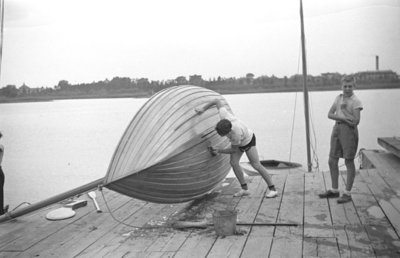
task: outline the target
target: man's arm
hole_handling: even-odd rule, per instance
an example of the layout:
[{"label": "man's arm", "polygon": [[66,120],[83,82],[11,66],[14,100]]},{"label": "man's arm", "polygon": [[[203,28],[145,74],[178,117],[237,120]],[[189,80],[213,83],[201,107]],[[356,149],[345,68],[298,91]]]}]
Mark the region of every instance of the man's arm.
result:
[{"label": "man's arm", "polygon": [[353,114],[352,115],[348,114],[348,113],[346,110],[347,114],[345,112],[345,116],[348,116],[353,118],[350,118],[346,119],[346,121],[349,125],[353,126],[357,126],[359,124],[360,120],[361,112],[360,113],[361,109],[359,108],[357,108],[353,110]]},{"label": "man's arm", "polygon": [[195,108],[195,110],[199,115],[203,113],[207,110],[213,106],[215,106],[219,109],[223,107],[223,104],[221,100],[219,99],[215,99],[213,100],[212,100],[204,105],[204,106],[199,108]]},{"label": "man's arm", "polygon": [[336,114],[336,106],[334,103],[330,109],[328,113],[328,118],[339,122],[343,122],[346,123],[351,126],[356,126],[359,124],[360,120],[360,113],[361,109],[358,109],[358,108],[354,110],[353,114],[349,114],[347,110],[346,109],[342,109],[344,116],[340,116]]},{"label": "man's arm", "polygon": [[341,116],[337,115],[336,110],[336,104],[334,103],[331,107],[328,113],[328,118],[339,122],[345,122],[346,118]]}]

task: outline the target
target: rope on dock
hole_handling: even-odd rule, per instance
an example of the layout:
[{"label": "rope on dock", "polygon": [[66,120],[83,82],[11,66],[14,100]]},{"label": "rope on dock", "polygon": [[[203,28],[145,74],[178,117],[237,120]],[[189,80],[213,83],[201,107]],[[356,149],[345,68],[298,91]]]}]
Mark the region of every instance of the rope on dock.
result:
[{"label": "rope on dock", "polygon": [[99,186],[98,189],[101,193],[106,206],[109,213],[113,219],[117,222],[126,226],[131,227],[137,229],[143,229],[142,227],[134,226],[126,223],[116,218],[113,213],[109,206],[104,194],[103,189],[103,187],[101,186]]}]

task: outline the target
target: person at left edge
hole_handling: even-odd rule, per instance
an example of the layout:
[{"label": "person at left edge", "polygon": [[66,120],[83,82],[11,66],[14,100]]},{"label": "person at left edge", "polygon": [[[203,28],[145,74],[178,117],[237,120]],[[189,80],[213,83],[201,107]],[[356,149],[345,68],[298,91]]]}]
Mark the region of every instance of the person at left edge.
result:
[{"label": "person at left edge", "polygon": [[[5,176],[2,169],[2,162],[4,154],[4,147],[1,143],[0,145],[0,215],[2,215],[8,211],[8,204],[5,208],[4,205],[4,188]],[[2,134],[0,131],[0,139],[2,138]]]}]

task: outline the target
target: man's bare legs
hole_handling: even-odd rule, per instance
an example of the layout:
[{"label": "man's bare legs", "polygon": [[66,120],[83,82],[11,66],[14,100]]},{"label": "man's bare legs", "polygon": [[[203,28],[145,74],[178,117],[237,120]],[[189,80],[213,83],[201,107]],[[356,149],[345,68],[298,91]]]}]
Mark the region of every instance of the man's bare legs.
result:
[{"label": "man's bare legs", "polygon": [[354,159],[345,159],[345,163],[347,170],[347,175],[346,190],[349,194],[351,190],[354,182],[356,171],[354,161]]},{"label": "man's bare legs", "polygon": [[328,189],[326,192],[319,194],[320,199],[321,198],[336,198],[340,197],[340,193],[338,188],[339,170],[338,164],[339,160],[339,158],[331,157],[329,157],[328,164],[329,164],[331,180],[331,189]]},{"label": "man's bare legs", "polygon": [[[345,163],[347,170],[347,175],[346,190],[350,192],[352,188],[354,181],[356,171],[354,161],[354,159],[345,159]],[[329,159],[329,165],[331,177],[332,184],[332,188],[334,189],[338,189],[338,181],[339,175],[338,160],[340,159],[331,157]]]},{"label": "man's bare legs", "polygon": [[331,180],[332,188],[333,190],[338,189],[338,184],[339,170],[338,165],[339,159],[334,157],[329,157],[329,161],[328,162],[330,170]]},{"label": "man's bare legs", "polygon": [[245,152],[253,168],[258,171],[258,172],[263,178],[267,184],[269,189],[268,193],[266,194],[266,198],[273,198],[277,196],[278,194],[273,183],[270,175],[263,165],[260,162],[258,152],[256,146],[254,146]]},{"label": "man's bare legs", "polygon": [[[245,185],[246,183],[246,182],[244,178],[244,174],[242,168],[239,163],[243,153],[239,151],[232,153],[230,159],[230,163],[234,172],[236,177],[241,185]],[[247,186],[246,189],[247,191]]]},{"label": "man's bare legs", "polygon": [[[355,168],[354,159],[345,159],[345,163],[347,170],[347,177],[346,188],[342,196],[336,201],[339,203],[345,203],[351,201],[351,194],[350,192],[352,188],[354,182],[356,170]],[[332,188],[331,193],[328,194],[329,191],[324,195],[320,195],[320,197],[328,197],[330,196],[326,196],[327,194],[332,196],[331,197],[338,197],[339,193],[338,188],[339,175],[338,158],[330,157],[328,162],[330,170],[332,184]]]},{"label": "man's bare legs", "polygon": [[249,190],[248,192],[248,187],[244,177],[244,174],[239,162],[241,157],[244,154],[240,151],[238,151],[231,154],[231,158],[230,163],[232,167],[236,177],[238,180],[240,184],[242,189],[238,192],[233,195],[236,197],[245,196],[250,194]]},{"label": "man's bare legs", "polygon": [[247,152],[246,150],[246,154],[252,167],[261,175],[269,187],[274,185],[272,181],[271,177],[268,172],[265,168],[260,162],[258,152],[256,146],[252,146]]},{"label": "man's bare legs", "polygon": [[[252,146],[246,153],[252,167],[259,172],[259,173],[263,178],[266,182],[270,191],[266,195],[267,198],[272,198],[277,196],[278,194],[272,181],[271,177],[266,169],[261,164],[259,159],[258,152],[255,146]],[[239,151],[231,154],[231,165],[236,177],[240,183],[242,188],[242,191],[234,195],[237,196],[241,196],[250,194],[247,191],[248,189],[246,182],[244,178],[244,174],[239,162],[244,152]],[[246,192],[243,192],[244,189]]]}]

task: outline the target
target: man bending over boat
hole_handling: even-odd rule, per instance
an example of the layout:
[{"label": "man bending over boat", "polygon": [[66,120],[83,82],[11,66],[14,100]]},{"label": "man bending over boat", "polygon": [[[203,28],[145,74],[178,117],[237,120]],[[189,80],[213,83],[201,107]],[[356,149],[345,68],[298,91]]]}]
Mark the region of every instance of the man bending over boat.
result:
[{"label": "man bending over boat", "polygon": [[360,121],[360,113],[363,108],[361,101],[354,95],[355,82],[355,78],[351,76],[345,76],[342,80],[342,89],[343,93],[337,96],[328,113],[328,118],[336,121],[332,131],[331,138],[329,158],[329,165],[331,177],[332,189],[318,195],[321,198],[336,198],[340,196],[338,185],[339,171],[338,164],[339,158],[344,158],[347,172],[346,188],[341,197],[336,201],[339,203],[344,203],[352,201],[351,192],[356,172],[354,161],[356,155],[358,144],[358,131],[357,126]]},{"label": "man bending over boat", "polygon": [[197,108],[196,111],[199,115],[201,114],[213,106],[217,106],[221,120],[217,124],[215,129],[221,137],[227,136],[231,143],[231,148],[221,149],[210,147],[212,153],[215,154],[221,153],[222,154],[230,154],[230,163],[237,178],[241,185],[241,190],[233,195],[236,197],[250,195],[246,181],[245,182],[243,171],[239,163],[240,159],[245,151],[253,168],[259,172],[268,185],[269,190],[265,197],[270,198],[276,197],[278,194],[273,183],[270,175],[260,162],[256,145],[256,138],[254,133],[243,123],[227,110],[219,98],[211,101],[201,108]]}]

